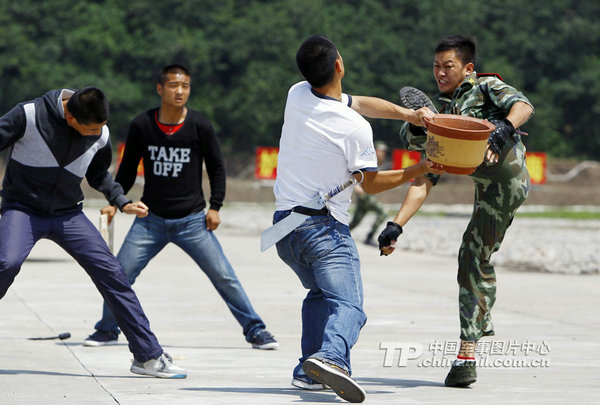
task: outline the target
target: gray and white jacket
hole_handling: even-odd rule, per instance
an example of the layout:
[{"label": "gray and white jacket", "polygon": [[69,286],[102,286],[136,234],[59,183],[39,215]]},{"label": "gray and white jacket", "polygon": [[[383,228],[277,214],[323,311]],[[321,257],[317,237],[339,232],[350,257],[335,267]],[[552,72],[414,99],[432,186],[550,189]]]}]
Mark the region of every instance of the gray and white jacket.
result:
[{"label": "gray and white jacket", "polygon": [[108,171],[112,158],[108,127],[104,126],[100,135],[94,136],[84,136],[68,125],[64,113],[62,102],[73,94],[73,90],[62,89],[50,91],[41,97],[17,105],[0,119],[0,150],[11,148],[1,191],[2,201],[1,210],[12,208],[26,211],[36,214],[53,216],[81,210],[84,197],[80,184],[85,176],[90,186],[103,193],[110,203],[120,208],[131,201],[124,196],[122,187],[116,183]]}]

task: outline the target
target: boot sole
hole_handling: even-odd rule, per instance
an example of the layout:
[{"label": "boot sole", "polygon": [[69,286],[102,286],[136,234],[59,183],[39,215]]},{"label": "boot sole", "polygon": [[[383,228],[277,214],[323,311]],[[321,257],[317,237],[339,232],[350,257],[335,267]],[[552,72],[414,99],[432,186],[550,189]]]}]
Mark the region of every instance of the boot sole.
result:
[{"label": "boot sole", "polygon": [[476,379],[470,379],[472,380],[467,380],[463,382],[458,382],[451,384],[445,382],[445,386],[449,387],[464,388],[465,388],[472,384],[476,382]]},{"label": "boot sole", "polygon": [[400,100],[403,107],[411,109],[416,110],[422,107],[427,107],[435,113],[439,113],[436,108],[426,94],[420,90],[413,87],[407,86],[400,89],[399,94]]}]

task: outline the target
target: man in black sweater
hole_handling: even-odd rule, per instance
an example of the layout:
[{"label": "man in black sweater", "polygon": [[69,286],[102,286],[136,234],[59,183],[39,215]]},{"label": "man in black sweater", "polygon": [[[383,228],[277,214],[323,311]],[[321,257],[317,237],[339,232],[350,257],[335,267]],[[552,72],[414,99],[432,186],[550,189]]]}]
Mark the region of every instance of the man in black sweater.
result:
[{"label": "man in black sweater", "polygon": [[12,146],[3,182],[0,224],[0,299],[4,296],[36,242],[43,238],[52,240],[70,254],[86,271],[111,309],[117,316],[117,321],[129,341],[129,347],[134,356],[131,372],[166,378],[186,378],[185,370],[173,364],[169,355],[164,352],[151,330],[147,319],[120,265],[95,227],[82,212],[83,195],[80,185],[84,175],[90,185],[103,193],[109,202],[128,214],[147,215],[148,208],[141,202],[133,203],[125,197],[122,188],[108,172],[112,157],[107,121],[109,113],[107,97],[100,89],[89,87],[76,91],[68,89],[53,90],[39,98],[19,104],[0,119],[0,151]]},{"label": "man in black sweater", "polygon": [[[121,184],[126,194],[134,184],[140,159],[143,159],[145,181],[142,202],[148,205],[150,213],[147,217],[135,219],[117,256],[124,268],[126,276],[132,284],[151,259],[167,244],[171,242],[183,249],[199,266],[209,278],[241,326],[247,342],[257,349],[275,349],[279,344],[266,329],[264,323],[254,310],[244,290],[213,232],[220,224],[219,212],[225,195],[225,168],[219,145],[210,122],[200,114],[185,107],[192,87],[189,72],[181,65],[169,65],[162,69],[157,81],[157,91],[161,98],[161,106],[139,115],[131,122],[122,161],[115,179]],[[95,326],[96,331],[83,343],[87,346],[103,346],[117,343],[119,330],[114,315],[105,303],[102,318]],[[208,212],[204,212],[206,205],[202,189],[202,163],[205,162],[211,189]],[[101,209],[112,219],[116,212],[114,205]]]}]

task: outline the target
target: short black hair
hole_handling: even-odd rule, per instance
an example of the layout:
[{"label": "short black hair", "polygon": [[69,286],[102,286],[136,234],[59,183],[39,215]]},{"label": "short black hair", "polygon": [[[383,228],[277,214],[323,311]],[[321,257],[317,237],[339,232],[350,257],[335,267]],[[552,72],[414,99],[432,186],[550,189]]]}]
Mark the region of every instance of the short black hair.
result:
[{"label": "short black hair", "polygon": [[338,56],[338,52],[336,46],[330,39],[323,35],[313,35],[305,40],[301,45],[296,54],[296,62],[299,69],[302,74],[313,87],[321,87],[327,84],[333,79],[335,71],[335,62]]},{"label": "short black hair", "polygon": [[464,37],[460,35],[450,35],[441,39],[435,49],[435,53],[451,50],[455,50],[457,55],[464,65],[471,63],[475,64],[476,60],[476,43],[474,38],[470,37]]},{"label": "short black hair", "polygon": [[184,66],[177,64],[173,64],[165,66],[161,69],[157,78],[157,83],[163,86],[167,79],[167,75],[171,73],[176,73],[174,74],[180,73],[185,75],[191,77],[188,70]]},{"label": "short black hair", "polygon": [[109,105],[107,96],[99,89],[95,87],[85,87],[75,92],[67,102],[67,110],[77,121],[80,124],[86,125],[103,123],[107,121],[109,116]]}]

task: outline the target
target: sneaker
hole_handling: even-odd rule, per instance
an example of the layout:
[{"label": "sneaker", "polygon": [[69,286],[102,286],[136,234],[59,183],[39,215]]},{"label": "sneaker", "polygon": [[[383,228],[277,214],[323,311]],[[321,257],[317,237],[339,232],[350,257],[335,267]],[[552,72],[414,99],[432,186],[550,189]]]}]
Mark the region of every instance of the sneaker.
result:
[{"label": "sneaker", "polygon": [[466,387],[475,382],[477,378],[476,367],[476,362],[469,360],[455,360],[444,382],[447,387]]},{"label": "sneaker", "polygon": [[83,341],[83,346],[96,347],[101,346],[105,346],[114,345],[118,344],[118,333],[114,332],[106,332],[98,330],[89,336]]},{"label": "sneaker", "polygon": [[132,373],[157,377],[162,378],[183,379],[187,377],[187,373],[185,369],[175,365],[169,353],[163,352],[158,358],[149,360],[143,363],[136,360],[134,360],[130,369]]},{"label": "sneaker", "polygon": [[256,333],[249,339],[246,340],[251,343],[253,348],[256,349],[269,350],[273,350],[278,348],[279,344],[275,339],[273,335],[264,329]]},{"label": "sneaker", "polygon": [[363,402],[366,398],[366,392],[350,377],[348,372],[339,367],[332,364],[326,363],[323,360],[312,357],[304,361],[302,368],[306,374],[316,381],[328,386],[340,397],[348,402],[357,403]]},{"label": "sneaker", "polygon": [[329,388],[324,384],[313,381],[314,382],[309,382],[302,379],[297,378],[293,378],[291,385],[293,386],[301,389],[314,391],[325,390]]},{"label": "sneaker", "polygon": [[409,86],[407,86],[400,89],[399,94],[400,100],[403,107],[411,109],[416,110],[422,107],[427,107],[437,114],[438,112],[436,108],[430,99],[420,90]]}]

